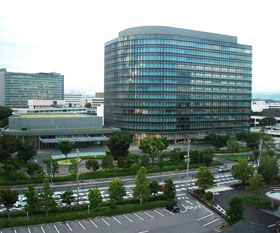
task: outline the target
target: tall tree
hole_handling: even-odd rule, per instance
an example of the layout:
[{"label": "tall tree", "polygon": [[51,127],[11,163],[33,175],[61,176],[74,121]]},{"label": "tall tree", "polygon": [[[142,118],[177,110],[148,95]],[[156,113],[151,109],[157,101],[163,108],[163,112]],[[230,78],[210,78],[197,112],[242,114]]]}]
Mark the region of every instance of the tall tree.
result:
[{"label": "tall tree", "polygon": [[73,180],[75,180],[77,176],[78,170],[78,163],[77,159],[71,159],[70,162],[71,163],[68,168],[69,173],[71,174]]},{"label": "tall tree", "polygon": [[114,206],[117,202],[122,200],[125,192],[125,188],[121,180],[117,178],[116,178],[114,179],[113,179],[109,186],[109,190],[108,188],[110,199],[113,203],[114,201]]},{"label": "tall tree", "polygon": [[55,174],[59,174],[59,166],[57,161],[52,159],[52,157],[48,157],[48,158],[44,160],[44,164],[45,162],[47,166],[47,173],[51,178],[55,177]]},{"label": "tall tree", "polygon": [[135,179],[135,186],[134,190],[133,195],[134,198],[139,199],[140,203],[140,206],[142,206],[142,203],[146,202],[149,199],[150,195],[150,189],[149,182],[146,177],[146,172],[147,170],[143,167],[142,166],[139,170]]},{"label": "tall tree", "polygon": [[261,135],[260,133],[250,132],[247,135],[246,139],[245,140],[245,141],[247,145],[247,147],[248,147],[253,150],[254,150],[258,149],[259,145],[259,140],[260,142]]},{"label": "tall tree", "polygon": [[229,207],[226,211],[226,216],[227,222],[231,225],[238,222],[243,219],[244,205],[241,198],[238,196],[232,196],[229,202]]},{"label": "tall tree", "polygon": [[65,192],[61,194],[62,203],[66,203],[69,207],[70,209],[70,213],[71,211],[71,203],[74,202],[75,199],[73,191],[65,191]]},{"label": "tall tree", "polygon": [[127,132],[121,131],[117,132],[113,132],[110,138],[107,143],[107,145],[114,159],[115,160],[117,160],[121,157],[126,157],[128,153],[128,148],[129,150],[130,145],[133,141],[133,135]]},{"label": "tall tree", "polygon": [[266,117],[262,119],[261,119],[259,123],[259,126],[272,126],[276,124],[277,122],[277,120],[273,117]]},{"label": "tall tree", "polygon": [[236,135],[231,135],[228,140],[227,142],[227,146],[228,150],[230,150],[232,153],[237,152],[238,152],[239,147],[238,142],[235,136]]},{"label": "tall tree", "polygon": [[3,161],[10,158],[12,154],[16,152],[17,151],[17,147],[19,142],[19,140],[15,139],[5,135],[1,135],[0,138],[0,161]]},{"label": "tall tree", "polygon": [[267,182],[271,181],[277,177],[278,173],[278,167],[277,160],[268,156],[263,156],[261,159],[260,164],[257,171],[265,179],[263,180]]},{"label": "tall tree", "polygon": [[202,152],[203,161],[207,167],[208,166],[209,166],[213,160],[214,154],[213,150],[209,149],[206,150]]},{"label": "tall tree", "polygon": [[212,145],[217,149],[221,149],[219,148],[226,146],[228,138],[228,136],[215,135],[217,134],[214,133],[212,133],[206,137],[205,140],[208,143]]},{"label": "tall tree", "polygon": [[160,191],[160,187],[159,183],[155,180],[154,179],[151,183],[150,181],[150,186],[151,194],[155,195],[154,196]]},{"label": "tall tree", "polygon": [[30,140],[25,140],[27,141],[18,143],[17,151],[17,155],[18,159],[22,160],[26,163],[30,160],[35,156],[37,155],[37,151],[35,147],[33,142]]},{"label": "tall tree", "polygon": [[142,151],[144,153],[148,154],[150,157],[152,161],[152,165],[154,165],[155,158],[159,156],[163,149],[164,150],[166,147],[164,143],[163,143],[161,139],[154,136],[149,136],[147,137],[146,137],[140,141],[140,145],[139,147]]},{"label": "tall tree", "polygon": [[12,114],[12,110],[9,108],[4,106],[0,106],[0,128],[2,128],[8,125],[8,119]]},{"label": "tall tree", "polygon": [[27,171],[26,171],[28,175],[32,178],[34,178],[34,176],[44,176],[44,174],[43,167],[41,166],[37,163],[30,163],[32,164],[28,164],[27,169]]},{"label": "tall tree", "polygon": [[71,142],[67,140],[62,140],[64,141],[59,141],[57,144],[58,149],[60,150],[62,154],[64,154],[67,159],[67,155],[71,152],[75,145],[75,143],[73,142]]},{"label": "tall tree", "polygon": [[174,184],[172,178],[169,178],[164,181],[165,183],[164,196],[168,199],[174,199],[176,195],[176,189]]},{"label": "tall tree", "polygon": [[25,195],[26,199],[26,205],[24,207],[26,211],[33,213],[38,210],[40,209],[40,205],[39,196],[35,191],[34,185],[30,184],[27,186],[28,188],[24,195]]},{"label": "tall tree", "polygon": [[181,161],[180,160],[180,155],[181,149],[179,148],[176,148],[172,149],[169,153],[169,157],[171,162],[172,160],[173,165],[177,162]]},{"label": "tall tree", "polygon": [[9,222],[10,222],[10,210],[14,204],[18,201],[18,191],[9,189],[5,189],[7,190],[0,190],[0,202],[3,203],[7,210]]},{"label": "tall tree", "polygon": [[53,197],[53,192],[50,186],[48,179],[44,179],[42,190],[42,191],[40,195],[40,201],[42,205],[42,207],[46,212],[46,216],[48,216],[48,214],[49,210],[53,209],[56,205],[55,199]]},{"label": "tall tree", "polygon": [[101,204],[102,200],[102,195],[99,189],[95,188],[97,189],[90,189],[89,192],[88,197],[90,205],[90,208],[95,209]]},{"label": "tall tree", "polygon": [[95,159],[88,159],[86,162],[86,167],[87,169],[92,171],[93,172],[97,171],[98,170],[100,166],[97,160]]},{"label": "tall tree", "polygon": [[261,192],[260,189],[261,188],[265,186],[265,183],[264,183],[262,175],[261,175],[257,173],[256,172],[254,176],[249,178],[249,186],[246,187],[246,190],[250,192],[255,195],[255,197],[256,199]]},{"label": "tall tree", "polygon": [[113,168],[114,167],[113,158],[111,155],[106,155],[102,160],[102,165],[101,165],[103,169],[109,168]]},{"label": "tall tree", "polygon": [[212,187],[214,184],[214,177],[211,172],[207,167],[202,166],[200,167],[199,167],[198,171],[195,175],[195,178],[197,178],[197,180],[195,184],[201,188],[201,190],[205,191],[208,188]]},{"label": "tall tree", "polygon": [[245,182],[249,181],[249,178],[254,175],[254,173],[255,169],[252,166],[248,165],[248,161],[246,160],[241,160],[235,167],[234,165],[233,172],[233,177],[242,181],[243,187],[245,184]]}]

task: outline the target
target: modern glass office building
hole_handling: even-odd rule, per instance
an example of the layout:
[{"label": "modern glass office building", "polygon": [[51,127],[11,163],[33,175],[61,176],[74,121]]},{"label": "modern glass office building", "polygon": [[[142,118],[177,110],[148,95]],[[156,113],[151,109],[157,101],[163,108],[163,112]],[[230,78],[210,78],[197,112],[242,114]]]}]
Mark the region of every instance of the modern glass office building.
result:
[{"label": "modern glass office building", "polygon": [[32,99],[53,100],[64,100],[64,76],[58,73],[27,73],[7,72],[6,69],[0,69],[0,106],[15,107],[19,107],[19,108],[28,106],[27,101]]},{"label": "modern glass office building", "polygon": [[250,121],[252,70],[252,46],[237,43],[237,37],[205,32],[177,28],[154,26],[145,26],[126,29],[119,33],[119,37],[106,43],[105,48],[104,110],[105,126],[117,127],[123,130],[133,132],[136,141],[148,135],[156,135],[160,137],[167,137],[171,140],[184,140],[188,137],[202,137],[211,132],[219,134],[230,134],[249,129]]}]

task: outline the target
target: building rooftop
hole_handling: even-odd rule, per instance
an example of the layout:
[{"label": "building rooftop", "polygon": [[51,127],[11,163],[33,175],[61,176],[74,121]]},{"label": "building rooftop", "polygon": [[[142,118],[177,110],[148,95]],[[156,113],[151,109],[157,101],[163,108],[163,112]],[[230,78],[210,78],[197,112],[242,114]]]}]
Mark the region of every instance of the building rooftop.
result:
[{"label": "building rooftop", "polygon": [[12,117],[17,118],[71,118],[76,117],[74,118],[83,117],[91,117],[93,116],[78,114],[28,114],[26,115],[15,115]]}]

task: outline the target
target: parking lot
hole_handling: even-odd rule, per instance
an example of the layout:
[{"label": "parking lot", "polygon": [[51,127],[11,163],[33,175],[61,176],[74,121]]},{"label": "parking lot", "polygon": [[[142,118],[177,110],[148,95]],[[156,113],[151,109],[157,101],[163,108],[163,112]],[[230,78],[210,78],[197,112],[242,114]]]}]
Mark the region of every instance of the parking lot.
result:
[{"label": "parking lot", "polygon": [[172,213],[164,208],[160,208],[144,211],[108,217],[89,218],[89,219],[55,223],[24,227],[13,228],[0,230],[0,233],[54,233],[77,232],[103,232],[109,233],[113,232],[126,233],[133,233],[164,232],[168,233],[175,232],[173,233],[184,232],[188,233],[198,232],[196,233],[205,232],[217,232],[216,228],[222,225],[223,220],[217,215],[191,197],[187,197],[186,194],[181,193],[176,195],[179,203],[180,211],[179,213]]}]

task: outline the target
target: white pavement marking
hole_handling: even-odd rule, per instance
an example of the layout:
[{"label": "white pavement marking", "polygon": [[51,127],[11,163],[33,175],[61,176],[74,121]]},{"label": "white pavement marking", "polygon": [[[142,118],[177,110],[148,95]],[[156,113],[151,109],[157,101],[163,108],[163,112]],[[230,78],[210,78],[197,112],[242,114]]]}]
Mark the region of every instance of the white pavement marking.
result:
[{"label": "white pavement marking", "polygon": [[155,212],[161,216],[164,217],[164,215],[159,212],[155,210],[153,211]]},{"label": "white pavement marking", "polygon": [[43,227],[41,225],[41,228],[43,232],[44,233],[45,233],[45,231]]},{"label": "white pavement marking", "polygon": [[141,232],[137,232],[140,233],[148,233],[150,231],[143,231]]},{"label": "white pavement marking", "polygon": [[213,223],[217,221],[219,221],[219,219],[216,219],[203,225],[203,227],[204,227]]},{"label": "white pavement marking", "polygon": [[188,209],[182,204],[182,206],[186,209],[183,211],[179,211],[184,214],[185,213],[186,213]]},{"label": "white pavement marking", "polygon": [[135,213],[134,214],[135,216],[142,220],[144,220],[144,219]]},{"label": "white pavement marking", "polygon": [[191,204],[192,206],[193,204],[193,203],[189,201],[186,200],[186,202]]},{"label": "white pavement marking", "polygon": [[275,224],[270,225],[268,226],[269,228],[277,225]]},{"label": "white pavement marking", "polygon": [[86,230],[84,226],[83,226],[81,222],[78,221],[79,225],[85,230]]},{"label": "white pavement marking", "polygon": [[146,212],[144,212],[144,213],[152,218],[155,218],[153,216]]},{"label": "white pavement marking", "polygon": [[114,220],[115,220],[120,224],[122,223],[116,218],[114,217],[113,216]]},{"label": "white pavement marking", "polygon": [[198,202],[196,202],[198,205],[202,207],[210,213],[213,214],[213,212],[212,212]]},{"label": "white pavement marking", "polygon": [[122,215],[131,222],[134,222],[132,220],[125,215]]},{"label": "white pavement marking", "polygon": [[213,213],[210,214],[201,218],[197,219],[197,221],[200,221],[204,219],[213,215]]},{"label": "white pavement marking", "polygon": [[58,233],[60,233],[56,226],[57,225],[53,225],[57,232]]},{"label": "white pavement marking", "polygon": [[97,229],[98,227],[91,219],[90,221]]},{"label": "white pavement marking", "polygon": [[14,232],[17,233],[16,229],[14,229]]},{"label": "white pavement marking", "polygon": [[110,225],[105,219],[101,218],[101,219],[107,226],[111,226]]},{"label": "white pavement marking", "polygon": [[66,224],[71,232],[73,231],[71,227],[70,227],[68,223],[66,223]]},{"label": "white pavement marking", "polygon": [[175,214],[165,209],[163,210],[167,212],[170,214],[174,215]]},{"label": "white pavement marking", "polygon": [[28,228],[28,232],[31,233],[30,228]]}]

